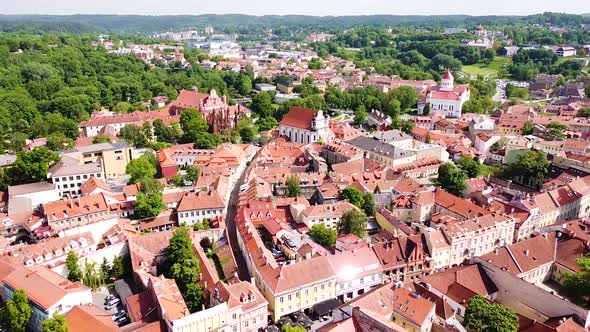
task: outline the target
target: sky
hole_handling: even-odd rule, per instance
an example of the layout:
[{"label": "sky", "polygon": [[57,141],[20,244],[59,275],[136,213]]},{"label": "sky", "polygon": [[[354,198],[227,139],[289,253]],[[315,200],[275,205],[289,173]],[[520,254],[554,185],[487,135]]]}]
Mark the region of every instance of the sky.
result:
[{"label": "sky", "polygon": [[78,14],[134,14],[143,15],[206,14],[243,14],[260,15],[275,14],[280,15],[297,14],[327,16],[387,14],[402,15],[431,15],[454,14],[483,15],[523,15],[539,13],[547,11],[579,14],[590,13],[590,0],[418,0],[272,0],[113,0],[0,0],[0,14],[55,14],[59,15]]}]

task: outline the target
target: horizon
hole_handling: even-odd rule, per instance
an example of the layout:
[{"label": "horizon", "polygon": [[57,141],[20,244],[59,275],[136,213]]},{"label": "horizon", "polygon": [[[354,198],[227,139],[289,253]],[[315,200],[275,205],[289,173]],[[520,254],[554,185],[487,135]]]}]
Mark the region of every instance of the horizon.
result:
[{"label": "horizon", "polygon": [[575,0],[560,2],[549,0],[525,0],[521,1],[499,0],[492,3],[481,3],[477,1],[457,0],[444,2],[436,0],[425,0],[419,3],[403,2],[396,0],[367,0],[361,5],[352,1],[326,0],[319,2],[308,0],[301,0],[295,3],[276,3],[270,0],[255,0],[248,2],[237,0],[220,0],[209,2],[197,2],[190,0],[177,0],[172,8],[166,0],[104,0],[100,2],[89,3],[72,0],[56,0],[49,2],[34,0],[23,0],[18,2],[12,2],[4,6],[2,15],[35,15],[68,16],[82,15],[153,16],[176,16],[225,15],[274,16],[304,16],[327,17],[388,15],[397,16],[442,16],[455,15],[478,16],[526,16],[550,12],[582,15],[590,12],[590,6],[587,1]]}]

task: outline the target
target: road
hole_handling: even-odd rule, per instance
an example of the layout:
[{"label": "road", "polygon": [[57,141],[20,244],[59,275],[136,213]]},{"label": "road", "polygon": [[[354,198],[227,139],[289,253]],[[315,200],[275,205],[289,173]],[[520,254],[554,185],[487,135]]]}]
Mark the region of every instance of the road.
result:
[{"label": "road", "polygon": [[231,193],[228,205],[226,217],[226,227],[228,232],[230,244],[234,252],[233,253],[238,269],[238,275],[241,281],[250,281],[250,276],[247,267],[245,259],[242,253],[241,253],[237,238],[237,231],[235,222],[235,218],[237,213],[237,204],[240,191],[240,187],[243,182],[245,176],[250,168],[251,167],[246,167],[246,168],[235,183]]}]

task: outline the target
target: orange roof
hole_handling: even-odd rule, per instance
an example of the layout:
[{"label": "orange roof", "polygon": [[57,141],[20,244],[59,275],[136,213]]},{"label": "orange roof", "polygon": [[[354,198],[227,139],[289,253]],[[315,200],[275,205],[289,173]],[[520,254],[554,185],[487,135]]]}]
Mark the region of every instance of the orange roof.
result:
[{"label": "orange roof", "polygon": [[90,305],[75,305],[65,316],[65,322],[70,332],[87,332],[90,326],[93,332],[105,332],[120,331],[120,329],[111,318],[111,314],[96,306]]},{"label": "orange roof", "polygon": [[80,186],[80,189],[83,195],[88,195],[92,193],[97,189],[101,189],[107,192],[111,192],[111,189],[103,180],[95,178],[96,177],[92,176],[89,179]]},{"label": "orange roof", "polygon": [[202,192],[193,192],[185,193],[180,202],[177,209],[178,212],[195,210],[217,208],[224,208],[225,204],[223,200],[216,191],[212,190],[208,193]]},{"label": "orange roof", "polygon": [[25,267],[23,266],[16,269],[2,280],[13,289],[23,289],[26,293],[30,301],[32,301],[42,308],[47,310],[67,295],[71,293],[86,291],[90,292],[90,289],[79,282],[73,283],[60,275],[43,266],[39,266]]},{"label": "orange roof", "polygon": [[418,326],[422,326],[434,310],[435,304],[419,295],[404,288],[398,288],[393,291],[393,302],[392,307],[393,311],[407,320],[413,322]]},{"label": "orange roof", "polygon": [[492,252],[482,256],[481,258],[501,268],[505,268],[510,272],[516,275],[530,271],[539,267],[545,264],[551,263],[555,260],[556,248],[557,243],[555,233],[549,233],[546,237],[540,236],[515,243],[505,247],[500,248]]},{"label": "orange roof", "polygon": [[312,128],[312,121],[318,113],[318,110],[314,110],[297,106],[293,106],[284,118],[281,120],[280,125],[309,130]]},{"label": "orange roof", "polygon": [[49,222],[54,220],[58,220],[80,216],[108,210],[108,207],[103,193],[95,195],[81,196],[74,199],[68,199],[47,203],[43,205],[43,210]]},{"label": "orange roof", "polygon": [[439,188],[435,189],[435,203],[440,206],[457,214],[465,218],[475,217],[490,214],[490,211],[482,208],[466,200],[451,194]]}]

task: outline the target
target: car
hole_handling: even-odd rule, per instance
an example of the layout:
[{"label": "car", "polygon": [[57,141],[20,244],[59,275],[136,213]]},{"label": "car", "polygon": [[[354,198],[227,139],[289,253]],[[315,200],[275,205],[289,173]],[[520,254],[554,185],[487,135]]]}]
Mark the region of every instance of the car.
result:
[{"label": "car", "polygon": [[127,313],[125,313],[127,312],[123,310],[121,311],[120,311],[112,315],[112,317],[113,321],[117,321],[115,320],[122,318],[120,317],[125,317]]},{"label": "car", "polygon": [[281,257],[276,258],[276,262],[280,263],[282,262],[286,262],[286,258],[281,256]]},{"label": "car", "polygon": [[105,304],[107,303],[115,298],[115,296],[111,294],[108,294],[105,298]]},{"label": "car", "polygon": [[111,307],[115,306],[120,303],[120,299],[115,297],[116,298],[114,298],[110,300],[105,304],[110,307]]},{"label": "car", "polygon": [[128,320],[126,316],[124,316],[114,321],[118,324],[119,325],[120,325],[124,324],[128,322]]}]

